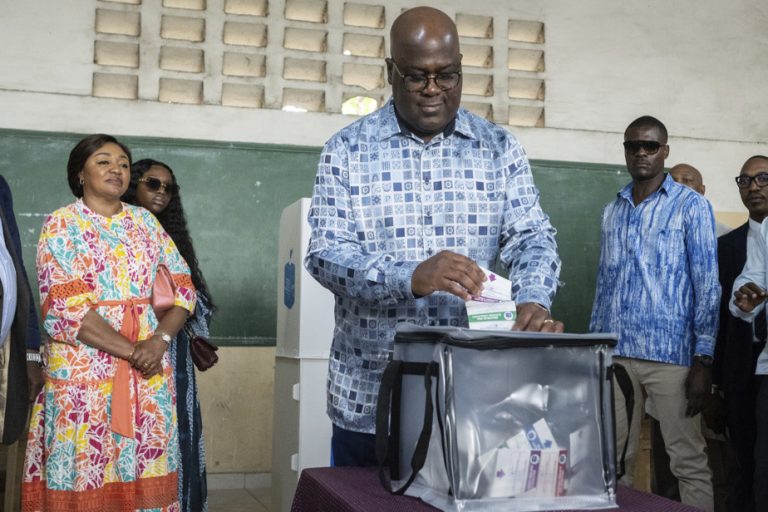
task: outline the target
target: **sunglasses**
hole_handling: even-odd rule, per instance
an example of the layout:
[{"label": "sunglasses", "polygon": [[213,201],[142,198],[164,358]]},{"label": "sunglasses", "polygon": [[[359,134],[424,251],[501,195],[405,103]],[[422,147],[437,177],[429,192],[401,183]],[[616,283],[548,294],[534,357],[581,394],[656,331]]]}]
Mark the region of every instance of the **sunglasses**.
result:
[{"label": "sunglasses", "polygon": [[177,194],[180,188],[177,184],[173,183],[166,183],[159,179],[154,177],[146,177],[144,178],[140,178],[138,181],[145,184],[149,190],[154,191],[160,191],[161,189],[167,194],[172,196]]},{"label": "sunglasses", "polygon": [[760,172],[754,176],[740,175],[735,178],[738,188],[742,189],[746,189],[750,187],[753,180],[759,188],[768,185],[768,172]]},{"label": "sunglasses", "polygon": [[652,155],[655,154],[665,145],[655,141],[635,140],[629,140],[623,142],[624,150],[631,153],[637,153],[640,149],[644,150],[646,154]]}]

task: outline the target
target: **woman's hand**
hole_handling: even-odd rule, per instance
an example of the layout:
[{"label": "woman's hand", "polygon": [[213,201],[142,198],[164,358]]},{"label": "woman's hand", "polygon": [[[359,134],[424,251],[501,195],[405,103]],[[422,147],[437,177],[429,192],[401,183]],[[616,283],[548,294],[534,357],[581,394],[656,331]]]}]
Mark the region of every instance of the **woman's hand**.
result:
[{"label": "woman's hand", "polygon": [[149,378],[155,375],[162,373],[162,358],[168,346],[157,334],[148,339],[139,341],[136,345],[134,350],[128,360],[134,368],[140,371],[145,378]]}]

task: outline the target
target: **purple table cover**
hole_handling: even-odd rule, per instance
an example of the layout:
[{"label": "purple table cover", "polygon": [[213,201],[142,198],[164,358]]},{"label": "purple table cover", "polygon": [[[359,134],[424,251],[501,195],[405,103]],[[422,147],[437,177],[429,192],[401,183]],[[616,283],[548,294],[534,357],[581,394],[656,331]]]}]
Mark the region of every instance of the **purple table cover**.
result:
[{"label": "purple table cover", "polygon": [[[360,468],[337,467],[333,468],[313,468],[304,470],[300,477],[290,512],[434,512],[438,510],[414,497],[392,495],[381,486],[376,468]],[[619,486],[617,496],[618,509],[608,509],[624,512],[699,512],[699,509],[627,487]]]}]

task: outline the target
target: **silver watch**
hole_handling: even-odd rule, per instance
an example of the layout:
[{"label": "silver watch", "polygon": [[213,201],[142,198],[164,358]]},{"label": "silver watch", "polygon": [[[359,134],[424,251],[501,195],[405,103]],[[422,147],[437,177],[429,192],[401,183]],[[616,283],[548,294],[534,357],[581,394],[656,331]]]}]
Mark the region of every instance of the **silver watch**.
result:
[{"label": "silver watch", "polygon": [[161,340],[163,341],[169,346],[172,340],[172,337],[168,334],[162,331],[157,331],[155,334],[160,336]]}]

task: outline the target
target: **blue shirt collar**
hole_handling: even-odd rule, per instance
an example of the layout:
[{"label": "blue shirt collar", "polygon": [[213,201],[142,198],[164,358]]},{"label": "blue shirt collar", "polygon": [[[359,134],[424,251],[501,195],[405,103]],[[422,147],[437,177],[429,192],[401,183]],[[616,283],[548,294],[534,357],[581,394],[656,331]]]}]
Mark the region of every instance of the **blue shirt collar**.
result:
[{"label": "blue shirt collar", "polygon": [[[671,191],[675,186],[680,186],[672,179],[671,174],[665,173],[665,179],[663,180],[659,189],[649,196],[650,197],[660,192],[664,192],[667,195],[669,195]],[[633,182],[629,182],[617,195],[617,196],[625,199],[634,205],[632,194]]]},{"label": "blue shirt collar", "polygon": [[[382,141],[396,135],[410,136],[411,134],[399,121],[394,106],[394,101],[390,98],[379,112],[380,116],[377,140]],[[460,107],[453,122],[452,130],[448,129],[448,133],[444,132],[442,136],[447,137],[454,133],[457,133],[469,139],[478,139],[472,128],[467,111]]]}]

